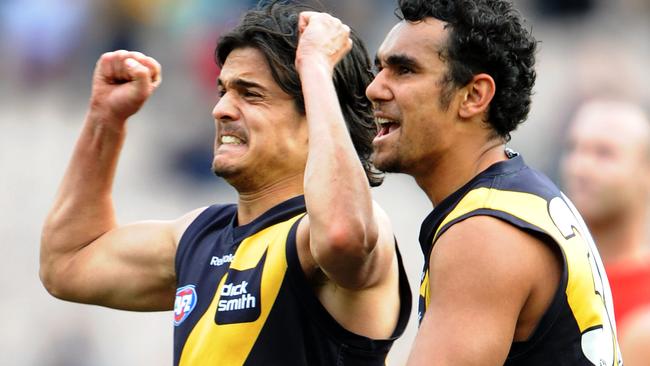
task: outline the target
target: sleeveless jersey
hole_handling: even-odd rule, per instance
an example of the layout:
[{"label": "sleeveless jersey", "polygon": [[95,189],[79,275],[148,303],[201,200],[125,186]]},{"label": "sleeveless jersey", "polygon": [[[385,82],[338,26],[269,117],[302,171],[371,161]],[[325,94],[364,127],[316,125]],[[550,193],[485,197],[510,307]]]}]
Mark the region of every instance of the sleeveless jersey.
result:
[{"label": "sleeveless jersey", "polygon": [[391,339],[373,340],[348,331],[336,322],[319,301],[301,268],[296,247],[296,230],[301,217],[305,214],[304,197],[300,196],[286,201],[274,207],[247,225],[237,226],[237,205],[212,205],[199,215],[182,236],[176,258],[177,290],[174,313],[174,365],[223,365],[227,366],[250,365],[382,365],[393,341],[402,334],[407,322],[411,304],[410,293],[401,260],[399,261],[401,309],[398,324]]},{"label": "sleeveless jersey", "polygon": [[437,205],[421,225],[420,241],[425,257],[425,262],[420,291],[420,321],[429,303],[429,259],[436,240],[452,225],[473,216],[486,215],[498,218],[528,232],[542,234],[559,247],[563,257],[561,282],[552,302],[529,339],[524,342],[513,342],[505,365],[576,365],[621,366],[622,362],[616,336],[614,315],[609,284],[600,258],[593,241],[582,219],[572,204],[547,177],[525,165],[521,156],[508,150],[509,159],[493,165]]}]

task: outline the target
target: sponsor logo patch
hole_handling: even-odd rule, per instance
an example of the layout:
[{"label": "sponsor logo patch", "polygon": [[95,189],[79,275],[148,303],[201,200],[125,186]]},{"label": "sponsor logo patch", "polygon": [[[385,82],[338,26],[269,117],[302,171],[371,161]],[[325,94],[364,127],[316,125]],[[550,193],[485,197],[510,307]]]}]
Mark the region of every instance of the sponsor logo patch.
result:
[{"label": "sponsor logo patch", "polygon": [[187,285],[177,289],[175,300],[174,311],[174,325],[177,326],[181,324],[190,314],[196,306],[198,299],[196,291],[194,285]]},{"label": "sponsor logo patch", "polygon": [[266,257],[266,252],[256,266],[256,267],[244,270],[229,269],[226,275],[226,279],[219,293],[219,299],[215,316],[215,323],[221,325],[239,323],[252,322],[258,319],[261,313],[261,279]]}]

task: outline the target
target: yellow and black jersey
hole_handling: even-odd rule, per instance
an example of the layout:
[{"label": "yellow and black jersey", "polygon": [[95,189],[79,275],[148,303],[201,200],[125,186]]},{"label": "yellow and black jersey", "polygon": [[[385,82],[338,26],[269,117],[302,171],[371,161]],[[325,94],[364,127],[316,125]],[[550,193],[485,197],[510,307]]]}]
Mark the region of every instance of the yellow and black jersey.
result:
[{"label": "yellow and black jersey", "polygon": [[487,215],[501,219],[523,230],[542,235],[558,246],[563,256],[563,271],[560,285],[553,300],[533,334],[526,342],[513,342],[505,365],[576,365],[621,366],[622,362],[616,337],[614,315],[609,285],[600,258],[593,241],[582,219],[571,203],[547,177],[525,165],[522,157],[508,150],[509,160],[494,164],[436,206],[423,223],[420,234],[420,242],[426,259],[420,291],[420,321],[429,303],[429,258],[437,239],[454,224],[475,215]]},{"label": "yellow and black jersey", "polygon": [[250,365],[355,365],[382,365],[393,341],[402,334],[407,322],[411,303],[407,279],[400,259],[400,285],[401,307],[399,321],[392,338],[384,340],[373,340],[350,332],[337,323],[320,303],[301,268],[296,247],[296,230],[301,217],[305,214],[304,197],[300,196],[281,203],[247,225],[237,226],[237,205],[217,205],[207,208],[188,228],[181,238],[176,258],[177,289],[174,313],[174,365],[222,365],[227,366]]}]

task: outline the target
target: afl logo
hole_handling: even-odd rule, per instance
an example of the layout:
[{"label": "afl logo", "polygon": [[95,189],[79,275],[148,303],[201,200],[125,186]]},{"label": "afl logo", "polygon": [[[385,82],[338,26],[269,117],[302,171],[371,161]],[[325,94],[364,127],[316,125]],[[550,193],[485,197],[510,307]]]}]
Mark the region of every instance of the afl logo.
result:
[{"label": "afl logo", "polygon": [[174,311],[174,325],[177,326],[181,324],[190,314],[196,306],[198,298],[195,289],[195,285],[188,285],[177,289],[175,300]]}]

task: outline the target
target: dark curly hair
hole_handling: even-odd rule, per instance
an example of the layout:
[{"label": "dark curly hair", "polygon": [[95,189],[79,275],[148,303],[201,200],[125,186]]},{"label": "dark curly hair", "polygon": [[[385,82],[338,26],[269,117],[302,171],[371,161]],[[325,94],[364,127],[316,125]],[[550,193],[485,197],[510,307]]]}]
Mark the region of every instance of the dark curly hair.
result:
[{"label": "dark curly hair", "polygon": [[[246,12],[237,27],[221,37],[215,52],[216,63],[221,67],[230,53],[235,49],[246,47],[252,47],[262,52],[269,65],[273,78],[282,90],[294,98],[298,111],[304,114],[305,108],[300,79],[295,66],[295,59],[299,36],[298,31],[299,14],[303,11],[321,11],[305,4],[298,4],[286,1],[277,1],[267,2],[261,1],[257,7]],[[376,169],[370,160],[372,152],[372,141],[377,132],[371,105],[364,92],[373,78],[371,63],[366,48],[355,32],[351,31],[350,37],[353,42],[352,50],[335,66],[333,80],[342,112],[354,146],[366,173],[370,186],[379,186],[383,180],[383,174]]]},{"label": "dark curly hair", "polygon": [[450,29],[446,49],[442,51],[441,56],[450,66],[445,82],[450,86],[448,98],[453,87],[465,86],[477,73],[487,73],[494,79],[496,86],[495,96],[489,105],[488,122],[496,133],[506,141],[510,141],[510,132],[516,129],[526,118],[530,109],[532,90],[536,76],[534,68],[537,42],[523,24],[523,19],[509,0],[399,0],[398,17],[411,22],[420,21],[427,17],[432,17],[446,23],[445,28]]}]

